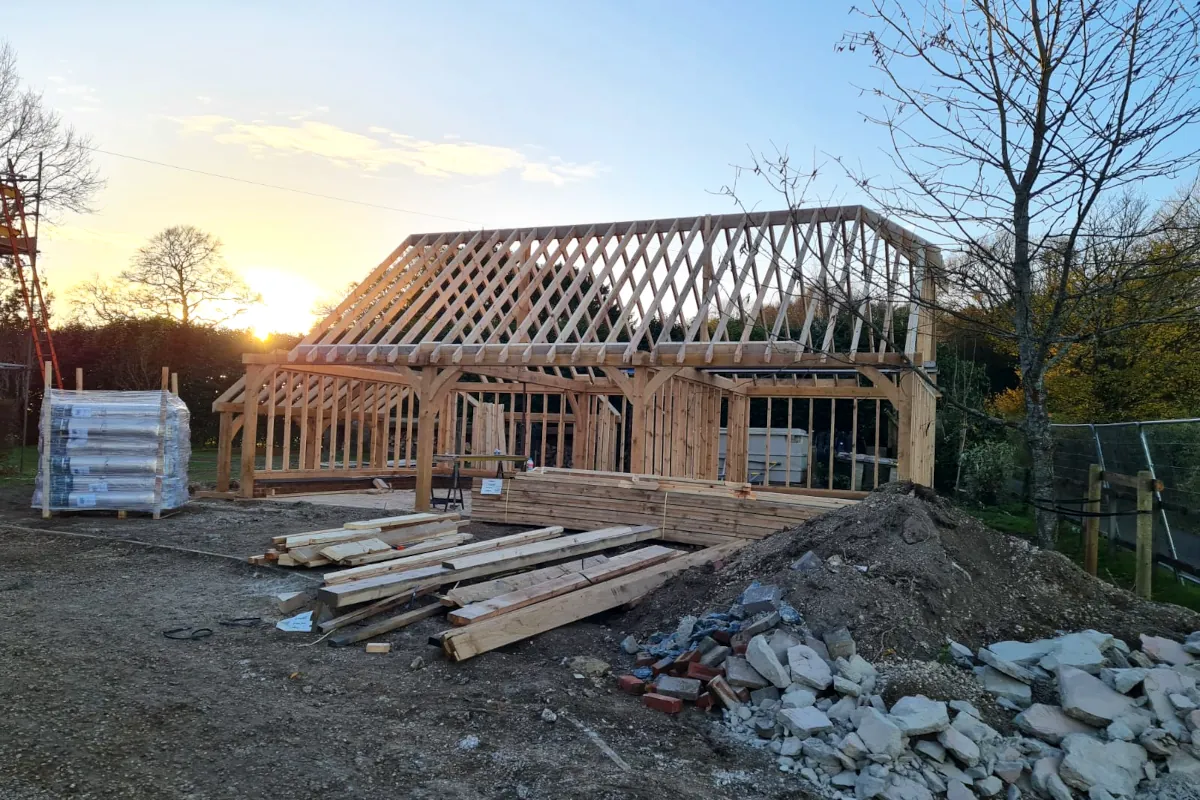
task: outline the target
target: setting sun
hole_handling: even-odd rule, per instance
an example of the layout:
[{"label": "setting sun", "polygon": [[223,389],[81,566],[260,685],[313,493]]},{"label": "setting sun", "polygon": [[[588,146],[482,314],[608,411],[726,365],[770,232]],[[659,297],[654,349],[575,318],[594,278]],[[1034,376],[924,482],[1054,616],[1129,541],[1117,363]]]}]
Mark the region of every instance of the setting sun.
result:
[{"label": "setting sun", "polygon": [[312,312],[321,295],[321,291],[314,283],[299,275],[272,268],[249,268],[244,271],[244,279],[249,286],[262,297],[261,302],[250,307],[237,321],[247,327],[261,340],[266,340],[273,333],[303,333],[308,331],[316,320]]}]

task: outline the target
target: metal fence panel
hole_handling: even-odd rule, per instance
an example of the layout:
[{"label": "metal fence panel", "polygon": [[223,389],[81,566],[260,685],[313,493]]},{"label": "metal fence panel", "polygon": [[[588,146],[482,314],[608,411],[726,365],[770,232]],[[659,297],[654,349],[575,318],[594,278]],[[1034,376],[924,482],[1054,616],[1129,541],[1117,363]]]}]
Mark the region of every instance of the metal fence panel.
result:
[{"label": "metal fence panel", "polygon": [[[1146,469],[1164,484],[1157,506],[1154,529],[1156,555],[1174,559],[1200,570],[1200,419],[1102,424],[1055,425],[1056,505],[1081,509],[1087,492],[1088,465],[1095,463],[1108,471],[1132,476]],[[1136,539],[1136,495],[1132,489],[1109,486],[1104,493],[1104,512],[1122,514],[1102,519],[1101,529],[1111,538],[1132,546]]]}]

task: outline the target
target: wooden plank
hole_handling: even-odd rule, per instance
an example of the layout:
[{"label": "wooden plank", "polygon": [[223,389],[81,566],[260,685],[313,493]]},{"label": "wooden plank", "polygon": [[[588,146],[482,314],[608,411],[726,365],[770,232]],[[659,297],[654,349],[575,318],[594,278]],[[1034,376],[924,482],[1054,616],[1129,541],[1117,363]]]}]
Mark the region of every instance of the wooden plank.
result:
[{"label": "wooden plank", "polygon": [[375,615],[409,603],[413,599],[407,595],[399,595],[386,598],[377,602],[366,605],[340,616],[317,623],[317,627],[323,634],[363,620]]},{"label": "wooden plank", "polygon": [[431,553],[443,550],[467,543],[473,539],[473,535],[466,533],[457,533],[450,535],[437,537],[425,540],[409,545],[400,545],[394,548],[390,547],[385,551],[375,552],[343,559],[339,563],[348,566],[359,566],[397,559],[403,557],[413,556],[423,553]]},{"label": "wooden plank", "polygon": [[451,520],[461,519],[461,515],[457,513],[442,514],[436,513],[416,513],[406,515],[347,522],[342,527],[348,530],[377,529],[386,530],[434,521]]},{"label": "wooden plank", "polygon": [[486,619],[573,591],[579,588],[590,585],[590,581],[579,572],[573,572],[478,603],[466,606],[450,613],[448,619],[452,625],[463,626]]},{"label": "wooden plank", "polygon": [[438,603],[434,603],[397,615],[357,630],[331,637],[329,641],[332,646],[343,646],[378,636],[414,623],[437,615],[446,609]]},{"label": "wooden plank", "polygon": [[586,562],[601,563],[608,560],[603,554],[583,559],[485,581],[475,584],[457,587],[446,592],[443,602],[458,606],[465,606],[483,601],[565,575],[582,570]]},{"label": "wooden plank", "polygon": [[339,562],[346,558],[385,551],[392,551],[392,546],[376,538],[369,538],[329,545],[319,551],[321,556],[335,562]]},{"label": "wooden plank", "polygon": [[568,547],[525,553],[518,557],[510,557],[464,569],[451,569],[440,565],[421,568],[327,586],[320,590],[318,599],[333,609],[413,590],[432,588],[461,580],[495,574],[504,571],[521,568],[544,562],[609,548],[631,544],[657,536],[657,529],[650,526],[640,526],[623,534],[592,538],[576,542]]},{"label": "wooden plank", "polygon": [[289,551],[314,545],[320,545],[325,546],[354,540],[374,537],[383,533],[382,529],[376,528],[368,528],[353,530],[343,529],[332,529],[283,537],[282,545]]},{"label": "wooden plank", "polygon": [[592,615],[639,599],[663,584],[672,577],[690,568],[726,558],[744,545],[741,541],[690,553],[616,579],[599,583],[549,600],[534,604],[505,615],[451,631],[443,637],[443,648],[448,658],[460,661]]},{"label": "wooden plank", "polygon": [[555,525],[455,547],[418,556],[414,555],[395,559],[379,564],[327,573],[324,578],[327,584],[358,580],[410,569],[438,564],[447,557],[499,549],[520,543],[534,542],[561,536],[564,529],[560,526]]},{"label": "wooden plank", "polygon": [[557,596],[584,586],[615,578],[633,571],[656,564],[679,555],[680,551],[655,545],[623,554],[607,560],[603,563],[541,582],[470,605],[450,613],[449,620],[453,625],[461,626],[513,611],[531,604]]},{"label": "wooden plank", "polygon": [[649,526],[640,526],[636,528],[629,526],[616,526],[563,537],[549,541],[539,542],[491,552],[450,558],[443,561],[442,566],[452,570],[466,570],[486,565],[497,566],[513,562],[519,562],[530,556],[562,551],[564,558],[575,554],[574,548],[581,545],[584,549],[580,552],[589,552],[597,548],[589,546],[596,543],[605,544],[600,549],[631,543],[637,539],[630,540],[631,535],[645,533]]}]

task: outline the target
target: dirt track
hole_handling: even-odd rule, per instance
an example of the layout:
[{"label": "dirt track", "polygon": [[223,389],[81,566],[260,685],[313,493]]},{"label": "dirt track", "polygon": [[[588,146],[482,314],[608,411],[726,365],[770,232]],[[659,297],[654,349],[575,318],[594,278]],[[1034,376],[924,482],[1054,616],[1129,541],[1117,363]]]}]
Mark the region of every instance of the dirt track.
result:
[{"label": "dirt track", "polygon": [[[382,637],[394,644],[388,655],[367,655],[359,648],[304,647],[310,635],[283,633],[266,624],[248,628],[222,626],[221,620],[274,614],[266,595],[302,586],[304,579],[226,560],[98,540],[0,529],[0,715],[0,799],[54,798],[528,798],[797,797],[796,780],[779,775],[763,755],[725,746],[706,717],[691,709],[677,719],[646,710],[607,681],[576,680],[561,660],[588,654],[616,663],[622,617],[594,618],[462,664],[447,664],[425,638],[446,624],[437,619]],[[0,522],[157,542],[239,556],[261,551],[271,535],[315,529],[363,516],[362,511],[300,505],[197,503],[168,520],[66,517],[44,523],[28,510],[28,490],[20,487],[0,491]],[[182,626],[212,627],[214,635],[198,641],[169,641],[161,632]],[[579,726],[590,729],[630,766],[628,771],[615,764]],[[540,719],[545,707],[561,713],[554,724]],[[478,736],[477,749],[459,749],[460,740]],[[410,669],[418,655],[427,665]]]}]

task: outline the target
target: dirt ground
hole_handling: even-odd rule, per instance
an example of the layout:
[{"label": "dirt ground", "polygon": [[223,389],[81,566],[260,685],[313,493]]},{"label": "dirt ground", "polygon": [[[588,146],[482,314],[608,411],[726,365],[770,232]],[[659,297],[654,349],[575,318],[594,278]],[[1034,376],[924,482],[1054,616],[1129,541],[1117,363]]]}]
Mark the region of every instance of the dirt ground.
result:
[{"label": "dirt ground", "polygon": [[[730,745],[707,716],[691,708],[677,718],[646,710],[605,680],[576,679],[562,662],[567,657],[590,654],[615,664],[630,614],[594,618],[460,664],[446,663],[426,638],[446,625],[436,618],[380,638],[394,645],[387,655],[366,655],[360,647],[305,646],[314,636],[280,632],[268,623],[239,628],[221,622],[247,617],[277,618],[267,596],[308,584],[296,571],[258,568],[229,559],[115,542],[124,538],[241,557],[264,550],[271,536],[334,526],[365,515],[362,510],[300,504],[199,501],[164,521],[74,515],[43,521],[28,509],[28,488],[0,488],[0,796],[7,800],[55,798],[522,798],[803,797],[794,779],[774,771],[765,754]],[[167,640],[162,632],[183,626],[212,628],[212,636],[192,641]],[[92,539],[21,530],[17,527],[86,534]],[[478,527],[478,536],[497,535],[497,527]],[[547,707],[558,715],[553,723],[541,719]]]}]

